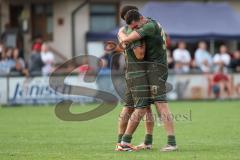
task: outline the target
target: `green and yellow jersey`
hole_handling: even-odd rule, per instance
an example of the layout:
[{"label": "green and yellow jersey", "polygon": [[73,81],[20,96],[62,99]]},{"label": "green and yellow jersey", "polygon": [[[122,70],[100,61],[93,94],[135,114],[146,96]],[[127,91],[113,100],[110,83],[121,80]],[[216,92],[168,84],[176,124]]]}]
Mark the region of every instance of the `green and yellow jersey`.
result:
[{"label": "green and yellow jersey", "polygon": [[148,83],[150,87],[151,94],[153,101],[163,102],[167,102],[167,95],[166,97],[167,89],[167,83],[166,83],[168,76],[167,54],[166,41],[166,36],[163,30],[157,22],[149,18],[148,17],[148,22],[145,24],[140,28],[136,30],[138,33],[145,41],[146,46],[145,61],[149,62],[151,62],[147,64],[147,70]]},{"label": "green and yellow jersey", "polygon": [[[142,60],[138,60],[135,55],[134,50],[134,48],[141,46],[142,46],[143,41],[142,40],[138,40],[129,44],[129,45],[125,51],[125,55],[126,65],[126,77],[131,78],[136,76],[140,76],[144,74],[145,71],[143,67],[140,62],[142,62]],[[125,27],[125,32],[128,36],[133,30],[131,28],[127,27]]]},{"label": "green and yellow jersey", "polygon": [[[132,106],[138,108],[146,107],[150,105],[151,101],[149,99],[150,95],[145,65],[143,65],[142,60],[138,60],[135,55],[134,50],[134,48],[141,46],[142,46],[142,40],[138,40],[129,44],[129,45],[125,51],[126,67],[126,71],[125,78],[126,76],[127,87],[125,93],[125,100],[126,106]],[[131,28],[127,27],[125,28],[125,32],[128,36],[133,30]]]},{"label": "green and yellow jersey", "polygon": [[145,41],[146,45],[146,49],[145,60],[151,62],[155,62],[159,63],[163,65],[167,65],[167,55],[166,40],[166,36],[164,30],[160,27],[156,21],[149,18],[148,17],[148,22],[145,24],[140,28],[136,30],[139,34]]}]

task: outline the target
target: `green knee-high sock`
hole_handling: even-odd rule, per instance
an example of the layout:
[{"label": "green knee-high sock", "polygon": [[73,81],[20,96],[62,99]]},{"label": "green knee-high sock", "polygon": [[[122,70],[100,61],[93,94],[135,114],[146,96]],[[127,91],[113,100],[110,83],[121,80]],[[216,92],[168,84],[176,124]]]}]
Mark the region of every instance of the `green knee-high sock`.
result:
[{"label": "green knee-high sock", "polygon": [[168,145],[175,146],[176,146],[176,140],[174,135],[169,135],[168,138]]},{"label": "green knee-high sock", "polygon": [[147,145],[151,145],[153,141],[153,136],[151,134],[147,134],[146,133],[145,138],[144,144]]},{"label": "green knee-high sock", "polygon": [[122,137],[122,141],[126,143],[131,143],[132,137],[132,135],[128,135],[124,134]]},{"label": "green knee-high sock", "polygon": [[122,138],[123,134],[119,134],[118,137],[118,143],[121,143]]}]

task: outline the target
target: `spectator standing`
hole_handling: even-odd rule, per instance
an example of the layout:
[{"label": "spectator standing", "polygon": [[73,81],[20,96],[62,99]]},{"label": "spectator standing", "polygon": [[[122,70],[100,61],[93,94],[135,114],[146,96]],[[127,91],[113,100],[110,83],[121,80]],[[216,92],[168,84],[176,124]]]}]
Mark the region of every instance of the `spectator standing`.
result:
[{"label": "spectator standing", "polygon": [[2,59],[0,63],[0,72],[5,74],[9,74],[11,70],[15,67],[16,64],[14,60],[13,59],[13,48],[9,48],[7,49],[3,52]]},{"label": "spectator standing", "polygon": [[39,51],[37,52],[41,52],[41,48],[43,43],[43,40],[41,35],[37,35],[35,38],[35,39],[32,46],[32,51],[34,49]]},{"label": "spectator standing", "polygon": [[240,72],[240,51],[235,51],[233,55],[233,57],[230,62],[229,68],[230,68],[235,72]]},{"label": "spectator standing", "polygon": [[55,57],[54,59],[54,54],[50,51],[48,46],[45,42],[43,45],[42,43],[41,52],[41,59],[44,65],[42,68],[42,73],[43,75],[47,75],[51,73],[52,72],[54,68],[53,68]]},{"label": "spectator standing", "polygon": [[115,57],[118,58],[113,61],[118,64],[112,64],[113,60],[113,56],[116,51],[116,46],[114,44],[110,43],[105,43],[105,48],[104,46],[105,52],[103,56],[102,56],[100,61],[99,68],[100,70],[99,75],[97,79],[97,83],[99,90],[110,92],[114,93],[114,88],[112,84],[110,74],[111,76],[111,69],[115,69],[114,70],[120,67],[119,64],[119,57]]},{"label": "spectator standing", "polygon": [[226,65],[227,67],[230,63],[230,59],[231,60],[230,56],[227,52],[228,50],[226,46],[227,45],[221,45],[220,48],[220,53],[215,54],[214,59],[213,57],[213,61],[215,68],[215,72],[219,71],[219,70],[223,65],[224,67],[225,72],[227,70]]},{"label": "spectator standing", "polygon": [[17,48],[15,48],[13,52],[13,60],[15,61],[15,65],[16,64],[14,69],[12,70],[15,71],[16,71],[26,76],[29,76],[28,70],[26,68],[25,61],[20,57],[19,56],[19,49]]},{"label": "spectator standing", "polygon": [[15,60],[16,65],[15,69],[16,67],[16,70],[21,71],[19,70],[25,69],[26,65],[25,67],[25,63],[24,60],[20,57],[19,56],[19,51],[16,47],[13,51],[13,60]]},{"label": "spectator standing", "polygon": [[185,73],[189,72],[190,67],[191,57],[189,52],[186,48],[186,43],[182,41],[180,43],[179,41],[178,48],[173,51],[173,58],[175,65],[175,71],[178,73]]},{"label": "spectator standing", "polygon": [[207,46],[205,42],[201,41],[203,42],[199,42],[198,48],[195,53],[195,59],[196,65],[202,72],[207,73],[211,71],[212,62],[212,58],[210,54],[207,50]]},{"label": "spectator standing", "polygon": [[30,75],[39,75],[41,73],[43,65],[44,65],[41,58],[41,53],[38,47],[39,46],[34,46],[33,50],[32,51],[29,59],[28,64]]}]

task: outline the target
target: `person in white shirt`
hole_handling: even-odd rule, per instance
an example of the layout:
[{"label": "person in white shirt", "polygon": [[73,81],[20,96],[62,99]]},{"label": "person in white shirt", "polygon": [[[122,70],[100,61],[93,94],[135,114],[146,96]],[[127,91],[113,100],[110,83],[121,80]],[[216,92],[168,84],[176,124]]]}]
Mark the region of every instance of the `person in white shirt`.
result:
[{"label": "person in white shirt", "polygon": [[189,52],[186,48],[186,43],[182,41],[180,42],[179,43],[178,48],[173,51],[173,59],[175,63],[175,71],[178,73],[185,73],[189,72],[190,67],[191,57]]},{"label": "person in white shirt", "polygon": [[195,58],[196,66],[199,67],[202,72],[207,73],[211,71],[212,62],[212,58],[210,54],[207,50],[207,46],[205,42],[201,41],[203,42],[199,42],[199,44],[198,48],[195,53]]},{"label": "person in white shirt", "polygon": [[43,75],[47,75],[51,73],[53,71],[53,67],[54,61],[55,59],[53,54],[49,49],[48,45],[45,43],[44,43],[41,48],[41,59],[44,64],[44,66],[42,68],[42,73]]},{"label": "person in white shirt", "polygon": [[219,69],[221,66],[225,66],[224,69],[226,71],[231,59],[230,55],[227,53],[228,49],[227,49],[226,45],[221,45],[220,48],[220,53],[215,54],[215,56],[213,58],[213,62],[215,66],[215,71],[219,71]]}]

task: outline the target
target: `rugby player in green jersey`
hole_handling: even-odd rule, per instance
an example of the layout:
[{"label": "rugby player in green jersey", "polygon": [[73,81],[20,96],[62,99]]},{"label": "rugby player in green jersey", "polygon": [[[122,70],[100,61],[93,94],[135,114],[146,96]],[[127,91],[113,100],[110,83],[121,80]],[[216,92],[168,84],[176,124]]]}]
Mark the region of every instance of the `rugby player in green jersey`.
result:
[{"label": "rugby player in green jersey", "polygon": [[[146,78],[145,69],[137,62],[142,62],[145,54],[145,46],[144,41],[140,40],[132,43],[129,46],[125,51],[126,67],[126,72],[125,76],[127,84],[126,90],[125,93],[125,106],[122,110],[121,114],[120,115],[118,127],[118,140],[116,148],[117,151],[128,150],[139,149],[130,145],[126,147],[121,145],[121,143],[122,139],[127,127],[130,117],[131,116],[133,112],[135,107],[142,107],[146,108],[147,112],[145,120],[145,127],[146,131],[144,143],[141,146],[142,149],[151,149],[152,147],[152,135],[154,123],[152,112],[150,107],[149,96],[149,90],[148,88],[145,97],[139,99],[142,99],[137,101],[136,102],[137,97],[133,95],[131,91],[136,85],[135,81],[134,83],[133,81],[134,77],[145,76]],[[127,12],[128,11],[132,9],[138,9],[134,6],[127,6],[122,9],[121,14],[121,16],[124,20],[124,16]],[[133,30],[127,26],[125,26],[124,31],[126,34],[130,34]],[[139,83],[148,83],[143,81]]]},{"label": "rugby player in green jersey", "polygon": [[[134,80],[140,77],[147,77],[145,70],[145,66],[142,65],[143,60],[145,52],[145,45],[143,41],[140,40],[132,42],[125,51],[126,69],[125,77],[126,81],[125,102],[125,104],[120,116],[119,122],[118,133],[118,142],[116,148],[117,151],[133,150],[138,149],[129,144],[127,145],[122,145],[120,144],[123,138],[124,139],[131,140],[131,137],[125,136],[123,136],[126,130],[129,119],[134,111],[135,108],[143,108],[147,111],[146,117],[145,126],[147,126],[144,144],[146,149],[151,149],[152,145],[153,120],[151,109],[150,107],[151,103],[149,100],[150,93],[148,88],[146,85],[148,84],[147,79],[148,78],[142,78],[141,82],[137,82]],[[125,32],[126,34],[130,34],[133,30],[129,27],[125,27]],[[141,89],[142,93],[141,97],[136,94]]]},{"label": "rugby player in green jersey", "polygon": [[[175,139],[173,122],[171,116],[168,106],[166,95],[166,88],[165,86],[168,75],[166,53],[165,34],[163,30],[159,24],[155,21],[149,18],[144,17],[136,10],[134,9],[127,12],[124,17],[126,22],[130,28],[137,28],[132,33],[128,35],[124,32],[124,28],[120,28],[118,35],[120,39],[124,42],[131,43],[138,40],[144,39],[146,46],[145,61],[150,62],[147,66],[147,70],[148,74],[147,76],[148,82],[150,86],[151,98],[154,103],[155,103],[157,110],[159,114],[164,117],[163,121],[168,137],[168,144],[160,150],[165,151],[172,151],[177,150],[176,142]],[[143,108],[139,109],[135,109],[132,115],[138,114],[138,118],[134,119],[130,118],[129,122],[121,143],[127,145],[131,143],[131,137],[139,123],[141,116],[147,111]]]}]

